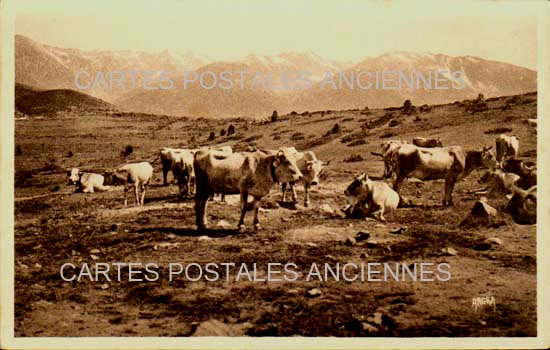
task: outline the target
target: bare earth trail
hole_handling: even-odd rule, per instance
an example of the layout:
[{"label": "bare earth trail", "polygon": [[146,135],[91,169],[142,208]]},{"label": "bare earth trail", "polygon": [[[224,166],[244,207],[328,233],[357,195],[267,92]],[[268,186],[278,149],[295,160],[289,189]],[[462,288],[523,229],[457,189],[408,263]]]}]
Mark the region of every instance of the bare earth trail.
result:
[{"label": "bare earth trail", "polygon": [[[22,336],[201,336],[206,335],[309,336],[536,336],[536,225],[522,226],[503,215],[500,224],[486,227],[458,227],[479,197],[467,192],[478,187],[479,171],[457,184],[454,194],[454,207],[441,207],[443,182],[404,181],[402,194],[417,204],[386,215],[388,222],[346,219],[339,210],[347,204],[343,191],[358,171],[380,176],[383,164],[369,152],[378,150],[382,134],[392,132],[395,138],[411,139],[413,135],[440,137],[445,145],[456,144],[473,147],[492,144],[495,135],[482,132],[502,125],[504,118],[520,139],[520,156],[536,161],[536,139],[521,120],[536,113],[536,102],[519,103],[503,113],[499,108],[507,99],[492,101],[492,109],[483,115],[464,114],[456,105],[437,106],[419,122],[412,121],[414,116],[394,117],[402,122],[396,129],[384,125],[364,130],[366,143],[350,148],[341,139],[358,132],[365,119],[375,120],[386,112],[373,110],[367,118],[356,111],[333,112],[327,115],[299,116],[264,125],[249,125],[245,120],[234,121],[238,138],[225,137],[211,143],[231,143],[236,150],[251,142],[267,148],[283,145],[296,145],[298,149],[313,149],[320,159],[332,161],[321,184],[311,190],[311,208],[280,206],[280,187],[273,188],[260,210],[261,231],[251,231],[252,214],[246,216],[247,231],[237,232],[238,196],[228,196],[226,204],[215,201],[209,203],[209,230],[197,232],[192,199],[177,197],[177,186],[160,186],[161,176],[157,163],[155,181],[148,191],[143,208],[122,207],[122,190],[91,194],[69,193],[64,170],[74,166],[104,168],[125,162],[118,153],[129,143],[135,150],[130,160],[150,159],[161,146],[183,146],[187,139],[206,140],[208,129],[225,129],[230,122],[204,120],[193,130],[191,120],[176,121],[149,138],[156,123],[154,119],[133,123],[130,118],[84,117],[67,122],[62,118],[16,121],[16,143],[22,147],[22,155],[16,156],[15,218],[15,335]],[[449,263],[451,276],[449,281],[357,281],[306,279],[311,265],[386,263],[408,264]],[[129,267],[122,268],[121,282],[113,269],[110,282],[100,275],[98,281],[63,282],[59,271],[64,262],[79,266],[115,262],[156,263],[159,277],[156,281],[129,282]],[[182,274],[169,281],[168,263],[225,263],[256,265],[255,281],[242,276],[237,282],[238,268],[214,281],[189,281]],[[295,281],[265,281],[268,263],[295,264],[298,277]],[[472,307],[472,297],[494,296],[495,306]],[[369,243],[344,244],[346,240],[360,232],[370,233]],[[79,140],[59,137],[74,128],[84,135]],[[342,130],[339,134],[322,137],[338,121]],[[294,124],[314,121],[298,136]],[[498,237],[503,243],[488,246],[482,242],[489,237]],[[343,162],[353,153],[362,155],[365,161]],[[151,276],[142,266],[137,277]],[[443,249],[454,248],[456,255],[444,254]],[[302,187],[298,186],[298,200],[303,200]],[[391,230],[405,227],[398,235]],[[533,99],[531,95],[522,95],[523,100]],[[75,155],[66,158],[68,149]]]}]

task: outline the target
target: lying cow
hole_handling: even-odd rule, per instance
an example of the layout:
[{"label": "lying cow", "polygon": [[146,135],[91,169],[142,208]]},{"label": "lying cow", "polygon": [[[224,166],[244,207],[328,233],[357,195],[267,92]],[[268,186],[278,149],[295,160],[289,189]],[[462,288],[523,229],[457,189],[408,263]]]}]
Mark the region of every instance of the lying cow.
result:
[{"label": "lying cow", "polygon": [[94,191],[108,191],[110,188],[110,186],[104,186],[104,176],[94,173],[80,172],[78,168],[74,168],[68,173],[69,179],[69,185],[76,185],[76,192],[90,193],[94,193]]},{"label": "lying cow", "polygon": [[537,185],[537,172],[535,168],[527,166],[523,160],[514,158],[510,158],[503,162],[502,167],[505,171],[519,175],[520,179],[517,183],[517,186],[525,190]]},{"label": "lying cow", "polygon": [[433,138],[416,137],[414,138],[413,139],[413,144],[420,147],[430,148],[439,147],[443,147],[442,143],[438,137],[437,139]]},{"label": "lying cow", "polygon": [[517,224],[527,225],[536,224],[537,210],[537,186],[534,186],[527,190],[519,189],[515,190],[505,209],[505,212],[509,213]]},{"label": "lying cow", "polygon": [[507,195],[513,193],[517,188],[517,183],[520,178],[518,174],[504,172],[500,169],[490,169],[480,178],[479,183],[486,183],[488,192],[487,194],[489,198],[503,198]]},{"label": "lying cow", "polygon": [[407,141],[395,140],[389,140],[381,144],[382,153],[370,152],[374,155],[382,157],[384,161],[384,172],[383,177],[384,179],[391,178],[395,172],[395,168],[397,156],[397,152],[402,145],[407,143]]},{"label": "lying cow", "polygon": [[505,157],[514,157],[518,154],[519,148],[519,139],[515,136],[510,136],[502,134],[495,139],[496,145],[496,159],[500,165]]},{"label": "lying cow", "polygon": [[[139,163],[130,163],[112,170],[108,170],[105,174],[105,183],[112,185],[124,185],[124,206],[127,206],[127,193],[130,187],[134,186],[135,198],[135,202],[136,206],[143,206],[146,188],[152,178],[153,172],[153,167],[147,162],[143,162]],[[141,192],[141,199],[139,196],[139,192]]]},{"label": "lying cow", "polygon": [[461,180],[467,176],[474,170],[482,167],[495,168],[497,165],[494,154],[490,151],[490,147],[479,150],[465,151],[459,146],[452,146],[440,148],[424,148],[411,145],[403,145],[398,149],[397,159],[396,178],[393,185],[394,191],[399,192],[399,186],[404,179],[410,177],[414,177],[421,180],[428,180],[445,179],[445,189],[443,205],[452,205],[452,192],[457,181]]},{"label": "lying cow", "polygon": [[396,210],[400,202],[400,198],[397,192],[392,189],[389,185],[381,181],[374,181],[370,180],[367,174],[363,173],[355,178],[353,182],[348,186],[344,193],[348,196],[356,197],[356,205],[363,205],[367,210],[366,215],[372,214],[375,218],[385,223],[384,213]]},{"label": "lying cow", "polygon": [[227,155],[220,155],[211,150],[201,150],[195,155],[194,164],[196,179],[196,192],[195,199],[196,223],[199,230],[204,230],[207,223],[207,203],[210,196],[215,193],[230,194],[240,194],[241,204],[241,213],[238,225],[240,231],[244,228],[244,219],[248,206],[248,196],[253,195],[254,220],[253,222],[255,230],[259,229],[258,211],[262,197],[268,194],[272,186],[279,182],[291,182],[301,180],[302,174],[297,165],[294,156],[287,151],[281,150],[274,154],[265,153],[260,151],[252,153],[246,152]]},{"label": "lying cow", "polygon": [[[328,165],[329,162],[326,163],[319,160],[317,158],[313,151],[301,152],[296,151],[294,147],[282,148],[294,155],[298,167],[303,175],[302,182],[304,189],[304,206],[308,207],[310,203],[309,188],[313,185],[318,185],[320,181],[319,177],[323,171],[323,167]],[[295,204],[297,201],[297,196],[294,182],[287,183],[283,181],[282,186],[282,201],[286,202],[286,187],[289,186],[292,194],[292,200]]]}]

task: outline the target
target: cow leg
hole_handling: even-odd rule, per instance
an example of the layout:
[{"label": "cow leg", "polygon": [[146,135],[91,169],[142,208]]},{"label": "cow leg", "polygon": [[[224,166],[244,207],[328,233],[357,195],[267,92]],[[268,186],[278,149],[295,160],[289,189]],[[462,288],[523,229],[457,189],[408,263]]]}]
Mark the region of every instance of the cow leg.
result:
[{"label": "cow leg", "polygon": [[94,192],[93,187],[86,186],[82,191],[84,193],[92,193]]},{"label": "cow leg", "polygon": [[126,208],[127,204],[127,193],[129,189],[127,186],[124,186],[124,205]]},{"label": "cow leg", "polygon": [[305,207],[309,207],[310,202],[309,191],[309,186],[308,184],[304,184],[304,205]]},{"label": "cow leg", "polygon": [[225,194],[223,192],[221,195],[221,202],[224,203],[226,202],[225,198]]},{"label": "cow leg", "polygon": [[244,230],[245,226],[244,225],[244,219],[247,209],[248,205],[248,192],[242,191],[241,192],[240,200],[241,204],[241,215],[239,220],[238,227],[239,231],[240,231]]},{"label": "cow leg", "polygon": [[139,184],[136,182],[134,185],[135,201],[136,206],[140,206],[139,195]]},{"label": "cow leg", "polygon": [[141,204],[143,207],[144,203],[144,199],[145,195],[146,189],[147,184],[146,186],[145,184],[141,186]]},{"label": "cow leg", "polygon": [[204,230],[206,229],[207,221],[207,200],[196,199],[195,204],[196,218],[196,222],[198,230]]},{"label": "cow leg", "polygon": [[285,202],[286,200],[286,191],[287,183],[283,183],[281,184],[282,188],[282,202]]},{"label": "cow leg", "polygon": [[167,175],[169,171],[171,168],[172,162],[170,161],[163,160],[162,163],[163,181],[163,185],[166,186],[168,185],[167,179]]},{"label": "cow leg", "polygon": [[260,229],[260,224],[258,216],[260,204],[261,204],[261,198],[255,197],[254,198],[253,204],[254,212],[254,216],[253,223],[255,232],[256,231]]},{"label": "cow leg", "polygon": [[452,192],[454,188],[456,182],[456,178],[449,178],[445,180],[445,196],[443,202],[443,206],[451,206],[453,205],[452,198]]},{"label": "cow leg", "polygon": [[295,203],[298,201],[297,198],[296,190],[296,186],[294,182],[290,182],[289,185],[291,190],[292,196],[292,202]]},{"label": "cow leg", "polygon": [[193,194],[196,190],[196,179],[194,176],[190,178],[189,183],[189,195],[193,195]]},{"label": "cow leg", "polygon": [[393,184],[393,188],[398,194],[399,190],[399,187],[401,183],[404,179],[404,178],[398,171],[395,180]]},{"label": "cow leg", "polygon": [[379,206],[374,212],[372,212],[373,217],[377,219],[382,222],[386,222],[386,220],[384,217],[384,208],[383,206]]}]

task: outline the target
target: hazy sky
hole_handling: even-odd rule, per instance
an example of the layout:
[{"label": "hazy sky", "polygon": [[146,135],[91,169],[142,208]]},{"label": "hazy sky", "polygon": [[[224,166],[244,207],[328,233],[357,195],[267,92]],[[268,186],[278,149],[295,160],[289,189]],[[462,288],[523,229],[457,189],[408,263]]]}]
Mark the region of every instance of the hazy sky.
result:
[{"label": "hazy sky", "polygon": [[326,58],[357,61],[387,52],[400,50],[449,54],[453,56],[470,55],[506,62],[534,69],[537,64],[537,4],[529,1],[503,2],[490,2],[438,1],[434,2],[400,1],[301,1],[297,0],[257,1],[123,0],[112,1],[40,0],[15,0],[17,8],[16,32],[48,45],[85,49],[126,49],[150,51],[169,49],[189,49],[196,53],[223,60],[241,58],[251,53],[269,55],[287,51],[312,51]]}]

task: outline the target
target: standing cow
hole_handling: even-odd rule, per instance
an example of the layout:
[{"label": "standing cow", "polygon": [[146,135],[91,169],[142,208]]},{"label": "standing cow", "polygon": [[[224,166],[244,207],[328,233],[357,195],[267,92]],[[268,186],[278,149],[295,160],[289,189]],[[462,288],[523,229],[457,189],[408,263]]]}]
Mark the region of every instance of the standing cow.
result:
[{"label": "standing cow", "polygon": [[[308,207],[310,203],[309,188],[313,185],[318,185],[320,181],[319,177],[323,170],[324,166],[328,166],[329,162],[323,162],[317,159],[316,155],[312,151],[302,152],[298,152],[293,147],[284,149],[293,154],[296,160],[297,165],[303,175],[302,182],[304,189],[304,206]],[[295,204],[297,201],[297,196],[294,182],[287,183],[283,181],[282,186],[282,201],[286,201],[286,189],[288,184],[292,193],[292,200]]]},{"label": "standing cow", "polygon": [[445,192],[443,202],[443,206],[452,205],[452,192],[457,181],[461,180],[467,176],[474,170],[481,167],[494,168],[498,165],[494,155],[490,150],[491,146],[478,150],[465,151],[459,146],[452,146],[440,148],[424,148],[411,145],[402,145],[398,151],[397,160],[396,178],[393,186],[395,191],[399,192],[399,186],[404,179],[408,177],[414,177],[421,180],[428,180],[445,179]]},{"label": "standing cow", "polygon": [[195,199],[196,221],[199,230],[204,230],[207,223],[207,206],[209,197],[214,193],[231,194],[240,194],[241,213],[238,225],[240,231],[244,229],[244,219],[248,206],[248,195],[253,196],[254,219],[253,223],[255,231],[260,228],[258,214],[261,198],[268,194],[272,186],[279,182],[290,182],[302,180],[302,174],[297,166],[294,156],[283,150],[273,154],[265,153],[260,151],[252,153],[235,153],[228,155],[217,155],[215,151],[207,150],[197,151],[194,162],[196,178],[196,190]]},{"label": "standing cow", "polygon": [[[147,162],[142,162],[140,163],[131,163],[106,172],[105,175],[105,183],[113,185],[119,184],[124,186],[124,206],[127,206],[127,193],[130,187],[134,187],[135,201],[136,206],[144,206],[144,199],[147,186],[152,179],[153,171],[153,167]],[[139,194],[141,191],[141,199]]]}]

